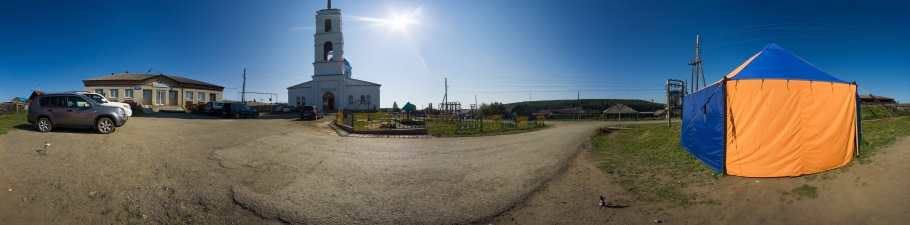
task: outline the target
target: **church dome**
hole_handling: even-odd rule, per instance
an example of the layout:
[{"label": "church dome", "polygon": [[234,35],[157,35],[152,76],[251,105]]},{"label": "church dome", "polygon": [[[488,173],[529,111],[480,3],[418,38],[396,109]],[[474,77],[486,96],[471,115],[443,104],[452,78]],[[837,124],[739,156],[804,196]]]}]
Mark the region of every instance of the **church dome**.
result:
[{"label": "church dome", "polygon": [[[346,57],[344,60],[344,65],[347,66],[351,66],[351,65],[347,59]],[[330,61],[334,61],[334,57],[333,57],[328,60]]]}]

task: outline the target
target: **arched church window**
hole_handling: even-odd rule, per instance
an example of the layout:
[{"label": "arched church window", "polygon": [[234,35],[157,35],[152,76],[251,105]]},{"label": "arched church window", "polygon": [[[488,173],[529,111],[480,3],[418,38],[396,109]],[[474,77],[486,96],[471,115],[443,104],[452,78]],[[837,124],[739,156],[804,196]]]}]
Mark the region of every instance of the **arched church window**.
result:
[{"label": "arched church window", "polygon": [[305,96],[302,96],[301,99],[301,105],[306,105],[306,100]]},{"label": "arched church window", "polygon": [[367,104],[370,104],[371,102],[371,98],[369,94],[368,96],[367,94],[366,99]]},{"label": "arched church window", "polygon": [[332,42],[328,41],[326,41],[323,46],[324,53],[323,55],[324,61],[328,61],[329,57],[333,50],[333,47]]},{"label": "arched church window", "polygon": [[365,97],[366,96],[362,95],[360,96],[360,100],[362,104],[366,104],[367,102],[365,101]]},{"label": "arched church window", "polygon": [[353,104],[354,102],[353,96],[351,95],[349,95],[349,104]]},{"label": "arched church window", "polygon": [[302,104],[301,103],[301,101],[300,103],[301,98],[299,95],[296,99],[297,106],[298,105]]},{"label": "arched church window", "polygon": [[331,29],[332,25],[332,23],[330,19],[326,19],[325,22],[325,32],[329,32],[333,29]]}]

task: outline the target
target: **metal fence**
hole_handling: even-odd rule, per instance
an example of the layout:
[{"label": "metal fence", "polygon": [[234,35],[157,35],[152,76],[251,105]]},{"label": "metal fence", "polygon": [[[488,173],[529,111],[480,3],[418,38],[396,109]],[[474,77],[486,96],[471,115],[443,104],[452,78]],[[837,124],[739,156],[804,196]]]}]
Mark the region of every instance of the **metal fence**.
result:
[{"label": "metal fence", "polygon": [[377,112],[371,113],[359,113],[347,112],[341,110],[336,113],[336,123],[345,125],[357,130],[381,130],[404,129],[426,129],[427,127],[426,123],[427,119],[425,116],[394,113]]},{"label": "metal fence", "polygon": [[490,131],[501,130],[522,129],[545,124],[545,116],[489,116],[479,117],[448,115],[422,115],[379,112],[361,113],[341,110],[336,113],[335,123],[347,126],[357,130],[383,130],[406,129],[427,129],[429,133],[450,132],[469,130]]},{"label": "metal fence", "polygon": [[545,117],[541,116],[491,116],[475,117],[465,116],[461,117],[446,115],[435,115],[427,117],[428,130],[440,132],[449,132],[469,130],[489,131],[518,129],[522,129],[545,124]]}]

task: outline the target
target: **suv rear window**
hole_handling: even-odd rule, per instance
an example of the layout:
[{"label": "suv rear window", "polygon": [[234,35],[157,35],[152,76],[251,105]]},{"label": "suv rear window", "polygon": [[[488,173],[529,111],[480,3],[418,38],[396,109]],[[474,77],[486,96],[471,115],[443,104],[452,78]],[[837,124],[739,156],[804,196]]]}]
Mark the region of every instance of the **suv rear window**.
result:
[{"label": "suv rear window", "polygon": [[312,106],[303,106],[303,110],[314,110],[314,107]]},{"label": "suv rear window", "polygon": [[40,107],[48,107],[49,99],[49,97],[41,97],[38,102]]}]

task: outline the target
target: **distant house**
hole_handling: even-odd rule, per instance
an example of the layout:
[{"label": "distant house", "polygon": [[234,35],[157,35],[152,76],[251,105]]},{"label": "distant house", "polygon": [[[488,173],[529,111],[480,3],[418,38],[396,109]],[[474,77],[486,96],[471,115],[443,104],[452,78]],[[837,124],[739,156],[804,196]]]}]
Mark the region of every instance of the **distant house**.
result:
[{"label": "distant house", "polygon": [[18,105],[19,107],[23,107],[28,101],[28,98],[22,97],[16,97],[11,100],[10,99],[10,103],[12,103]]},{"label": "distant house", "polygon": [[665,118],[666,112],[666,110],[662,109],[651,112],[639,112],[639,116],[643,118]]},{"label": "distant house", "polygon": [[617,106],[613,106],[602,112],[604,115],[606,119],[616,119],[622,117],[620,118],[627,119],[637,119],[639,115],[638,111],[627,106],[622,107],[621,109]]},{"label": "distant house", "polygon": [[530,106],[526,104],[522,104],[524,105],[516,105],[516,106],[512,108],[510,113],[512,113],[518,116],[528,116],[533,115],[536,113],[538,113],[542,110],[540,110],[535,107]]},{"label": "distant house", "polygon": [[[888,105],[889,104],[896,104],[897,102],[892,98],[881,96],[868,94],[864,94],[866,95],[859,95],[861,103],[861,104],[866,105],[870,105],[874,104],[875,105],[884,104]],[[875,101],[877,100],[878,102]]]},{"label": "distant house", "polygon": [[177,76],[158,74],[131,74],[127,72],[122,74],[115,74],[83,80],[85,91],[101,94],[110,100],[116,102],[135,102],[141,104],[150,105],[154,108],[158,106],[187,106],[199,103],[223,101],[223,93],[224,87],[205,82]]}]

